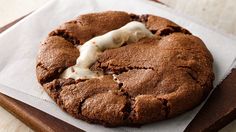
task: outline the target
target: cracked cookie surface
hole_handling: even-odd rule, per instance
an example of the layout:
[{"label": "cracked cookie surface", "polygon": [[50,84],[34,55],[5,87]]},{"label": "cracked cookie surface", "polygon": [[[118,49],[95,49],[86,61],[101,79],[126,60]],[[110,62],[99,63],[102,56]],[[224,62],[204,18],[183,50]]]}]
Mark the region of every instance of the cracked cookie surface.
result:
[{"label": "cracked cookie surface", "polygon": [[[117,11],[106,11],[108,12],[86,14],[79,17],[60,26],[56,30],[52,31],[42,44],[38,55],[36,69],[38,80],[45,90],[60,107],[75,117],[93,123],[97,123],[109,126],[132,125],[136,125],[148,123],[173,117],[193,108],[203,101],[212,88],[212,83],[214,79],[213,68],[213,59],[210,53],[202,41],[187,30],[168,20],[157,16],[149,15],[142,15],[140,16]],[[134,43],[126,44],[119,48],[106,50],[100,55],[98,60],[89,68],[94,71],[99,71],[104,73],[103,77],[84,80],[65,79],[59,78],[60,74],[67,68],[76,64],[76,60],[80,54],[76,46],[81,45],[90,39],[96,36],[102,35],[112,30],[118,29],[131,21],[139,21],[145,24],[146,26],[155,36],[154,38],[146,38]],[[114,74],[116,79],[114,81]]]}]

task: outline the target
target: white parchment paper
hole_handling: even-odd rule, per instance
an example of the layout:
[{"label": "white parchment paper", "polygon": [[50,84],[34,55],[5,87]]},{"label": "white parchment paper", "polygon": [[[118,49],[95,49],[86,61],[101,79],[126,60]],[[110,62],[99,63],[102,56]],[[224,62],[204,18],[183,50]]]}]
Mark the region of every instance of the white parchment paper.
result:
[{"label": "white parchment paper", "polygon": [[138,14],[155,14],[167,18],[188,29],[195,35],[200,37],[204,41],[214,58],[214,68],[215,76],[214,87],[230,72],[230,68],[233,68],[236,56],[236,41],[233,39],[208,29],[205,27],[197,24],[190,20],[183,17],[169,9],[168,8],[153,2],[145,0],[53,0],[48,2],[45,6],[30,15],[0,35],[0,92],[1,92],[35,107],[87,131],[163,131],[182,131],[196,114],[200,107],[197,108],[182,115],[172,119],[151,124],[145,125],[140,128],[121,127],[117,128],[106,128],[102,126],[89,124],[83,121],[77,120],[60,110],[52,101],[43,90],[38,83],[35,74],[35,61],[40,42],[44,40],[49,32],[64,22],[73,19],[81,14],[101,11],[114,10],[118,10],[130,12]]}]

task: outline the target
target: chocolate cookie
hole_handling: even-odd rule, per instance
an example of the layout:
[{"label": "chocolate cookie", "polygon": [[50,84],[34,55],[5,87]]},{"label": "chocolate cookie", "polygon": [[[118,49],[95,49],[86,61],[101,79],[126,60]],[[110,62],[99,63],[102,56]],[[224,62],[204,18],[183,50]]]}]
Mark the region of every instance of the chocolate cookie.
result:
[{"label": "chocolate cookie", "polygon": [[[142,15],[140,16],[117,11],[110,11],[106,12],[85,14],[60,26],[56,30],[52,31],[42,44],[38,55],[36,69],[38,80],[47,92],[59,106],[74,117],[93,123],[97,123],[109,126],[134,125],[148,123],[173,117],[191,109],[201,103],[212,89],[212,83],[214,79],[213,68],[213,60],[212,56],[202,41],[185,29],[167,19],[151,15]],[[79,47],[81,47],[92,39],[99,36],[109,34],[110,31],[123,32],[122,27],[133,21],[142,22],[151,34],[152,38],[143,36],[137,41],[132,41],[122,42],[121,47],[106,49],[99,53],[96,60],[88,69],[95,72],[103,73],[97,77],[72,79],[74,78],[62,78],[63,73],[69,68],[77,65],[76,61],[80,55]]]}]

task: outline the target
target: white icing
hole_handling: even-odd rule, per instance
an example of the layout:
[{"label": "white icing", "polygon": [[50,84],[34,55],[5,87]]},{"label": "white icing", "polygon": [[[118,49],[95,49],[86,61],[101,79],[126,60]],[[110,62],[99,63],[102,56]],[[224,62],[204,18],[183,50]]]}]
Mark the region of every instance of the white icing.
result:
[{"label": "white icing", "polygon": [[84,79],[95,78],[101,76],[102,74],[95,71],[91,71],[90,69],[91,65],[97,61],[99,54],[100,54],[107,49],[117,48],[122,46],[125,42],[129,43],[136,42],[146,37],[152,37],[153,35],[145,26],[144,24],[136,21],[133,21],[116,30],[111,31],[103,35],[95,37],[88,41],[78,48],[80,52],[80,56],[77,58],[76,65],[70,67],[63,72],[60,77],[63,78]]}]

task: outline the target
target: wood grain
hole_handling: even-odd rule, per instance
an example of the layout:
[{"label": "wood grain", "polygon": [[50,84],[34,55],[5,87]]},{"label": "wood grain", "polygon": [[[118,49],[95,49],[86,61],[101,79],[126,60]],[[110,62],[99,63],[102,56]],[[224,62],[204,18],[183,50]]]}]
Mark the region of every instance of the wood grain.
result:
[{"label": "wood grain", "polygon": [[9,112],[13,114],[14,116],[18,118],[34,130],[38,132],[82,132],[82,130],[71,125],[61,120],[47,114],[24,103],[16,100],[5,95],[1,94],[0,95],[0,105],[4,108]]}]

